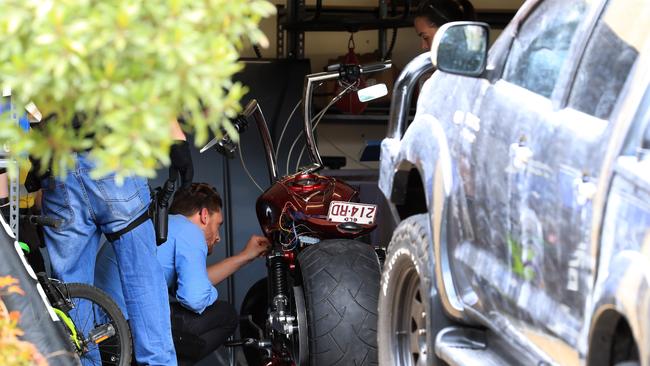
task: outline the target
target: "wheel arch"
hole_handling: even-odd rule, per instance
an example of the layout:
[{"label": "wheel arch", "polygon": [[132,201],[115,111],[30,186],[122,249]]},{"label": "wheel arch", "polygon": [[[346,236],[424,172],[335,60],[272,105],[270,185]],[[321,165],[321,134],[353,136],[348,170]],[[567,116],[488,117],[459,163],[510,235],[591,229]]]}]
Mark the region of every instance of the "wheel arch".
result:
[{"label": "wheel arch", "polygon": [[441,123],[434,116],[427,114],[419,114],[408,128],[401,141],[386,139],[382,144],[382,164],[380,178],[380,187],[389,203],[397,214],[397,224],[408,217],[427,212],[431,213],[434,209],[433,204],[434,184],[442,184],[447,197],[451,191],[452,179],[452,169],[451,156],[448,141],[448,137]]},{"label": "wheel arch", "polygon": [[[624,315],[612,306],[603,306],[599,310],[591,329],[589,340],[589,345],[586,364],[590,366],[606,366],[624,361],[639,360],[638,344],[628,320]],[[625,359],[624,355],[616,355],[617,349],[626,348],[635,353],[631,359]]]},{"label": "wheel arch", "polygon": [[399,222],[411,216],[428,212],[428,199],[425,190],[422,175],[422,169],[416,165],[408,161],[403,161],[398,167],[393,179],[393,185],[390,197],[390,201],[394,205],[399,217]]},{"label": "wheel arch", "polygon": [[[388,154],[389,149],[396,153],[390,158],[392,174],[384,192],[396,217],[396,223],[414,215],[426,213],[428,217],[431,257],[434,264],[434,286],[440,295],[443,308],[448,315],[455,319],[466,319],[451,280],[445,245],[445,217],[452,193],[453,177],[452,160],[448,137],[441,122],[431,115],[421,113],[409,127],[398,147],[394,145],[388,146],[382,154]],[[382,166],[382,172],[386,171],[387,166]]]},{"label": "wheel arch", "polygon": [[622,250],[614,255],[606,265],[606,269],[600,272],[606,275],[597,281],[591,314],[585,352],[587,365],[609,365],[611,360],[614,347],[626,343],[636,346],[636,358],[641,360],[641,364],[650,364],[650,271],[647,267],[645,256],[639,256],[639,252],[632,250]]}]

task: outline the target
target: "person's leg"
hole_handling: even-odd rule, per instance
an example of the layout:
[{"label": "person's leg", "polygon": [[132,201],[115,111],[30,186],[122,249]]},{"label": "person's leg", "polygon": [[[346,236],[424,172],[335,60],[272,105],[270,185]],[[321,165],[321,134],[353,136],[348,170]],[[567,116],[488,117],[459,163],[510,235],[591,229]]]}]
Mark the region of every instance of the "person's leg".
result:
[{"label": "person's leg", "polygon": [[[190,354],[179,354],[179,360],[184,359],[189,359],[195,362],[199,361],[221,346],[236,329],[238,324],[238,316],[236,311],[232,305],[224,301],[217,301],[206,308],[203,313],[198,314],[184,308],[178,303],[171,304],[173,324],[172,329],[175,335],[175,339],[178,344],[180,335],[189,335],[188,342],[195,343],[194,347],[190,346],[187,348],[194,348]],[[182,344],[178,348],[184,348]]]},{"label": "person's leg", "polygon": [[43,232],[46,245],[51,264],[53,277],[68,283],[77,282],[93,284],[94,280],[94,273],[95,257],[101,233],[94,222],[94,218],[83,186],[76,170],[68,173],[64,180],[51,177],[47,178],[42,182],[43,192],[42,210],[44,215],[63,220],[63,224],[58,228],[44,227]]},{"label": "person's leg", "polygon": [[[148,220],[122,236],[113,243],[119,270],[125,302],[134,339],[136,361],[140,364],[155,365],[176,365],[176,358],[171,333],[167,288],[162,270],[156,258],[155,234],[152,223]],[[126,177],[122,185],[117,185],[113,176],[95,180],[90,178],[89,173],[92,166],[87,162],[87,172],[83,177],[90,201],[95,210],[98,223],[103,233],[116,233],[147,211],[150,200],[150,190],[144,178]]]},{"label": "person's leg", "polygon": [[162,269],[156,259],[155,246],[150,239],[154,238],[154,232],[152,223],[148,221],[124,235],[114,243],[125,302],[131,328],[134,334],[135,354],[138,363],[150,365],[173,365],[176,359],[171,334],[170,318],[167,289]]},{"label": "person's leg", "polygon": [[[93,285],[94,279],[95,256],[99,240],[101,234],[94,222],[94,216],[76,169],[69,173],[64,180],[46,178],[43,182],[43,215],[64,220],[60,228],[43,227],[43,231],[52,269],[52,276],[67,283],[79,282]],[[92,317],[90,303],[82,302],[68,314],[85,335],[92,327],[94,323],[86,321]],[[95,350],[85,355],[83,364],[91,364],[99,361],[99,353]]]}]

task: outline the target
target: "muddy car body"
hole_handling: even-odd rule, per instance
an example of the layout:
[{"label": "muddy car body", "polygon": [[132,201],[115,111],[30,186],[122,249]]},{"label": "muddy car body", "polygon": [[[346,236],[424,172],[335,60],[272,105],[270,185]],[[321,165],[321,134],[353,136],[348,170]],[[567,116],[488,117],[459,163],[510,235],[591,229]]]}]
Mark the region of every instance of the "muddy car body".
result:
[{"label": "muddy car body", "polygon": [[[641,1],[577,1],[551,0],[526,2],[483,60],[478,39],[487,44],[486,24],[454,23],[441,27],[430,53],[417,57],[405,69],[395,87],[388,137],[382,142],[380,188],[393,211],[396,226],[383,269],[378,328],[381,364],[437,364],[442,360],[450,364],[573,364],[606,365],[627,362],[650,366],[650,253],[650,129],[650,50],[648,41],[650,5]],[[420,90],[415,118],[408,126],[405,115],[416,78],[431,68],[432,62],[439,68]]]}]

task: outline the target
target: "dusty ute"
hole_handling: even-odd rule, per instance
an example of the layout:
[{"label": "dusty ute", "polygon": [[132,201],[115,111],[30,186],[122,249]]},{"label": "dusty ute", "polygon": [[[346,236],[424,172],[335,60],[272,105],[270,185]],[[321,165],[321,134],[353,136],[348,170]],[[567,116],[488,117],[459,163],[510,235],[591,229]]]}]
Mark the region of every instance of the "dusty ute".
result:
[{"label": "dusty ute", "polygon": [[[527,1],[487,53],[488,28],[484,23],[468,22],[450,23],[439,29],[431,52],[417,57],[405,68],[395,86],[388,136],[382,143],[380,187],[393,212],[396,228],[387,250],[380,291],[378,324],[380,365],[478,364],[483,365],[650,365],[650,38],[650,2],[638,0],[548,0]],[[408,105],[418,77],[435,66],[438,70],[421,87],[414,120],[407,124]]]}]

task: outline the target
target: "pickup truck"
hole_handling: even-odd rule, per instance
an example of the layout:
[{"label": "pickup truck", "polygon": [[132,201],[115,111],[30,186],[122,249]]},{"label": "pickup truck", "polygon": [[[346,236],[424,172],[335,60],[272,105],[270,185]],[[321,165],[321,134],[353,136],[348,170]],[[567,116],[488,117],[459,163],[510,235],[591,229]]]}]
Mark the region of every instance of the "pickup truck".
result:
[{"label": "pickup truck", "polygon": [[[394,88],[388,135],[382,142],[379,186],[390,207],[396,228],[387,249],[379,295],[378,342],[380,365],[650,365],[650,72],[650,2],[639,0],[527,0],[488,52],[488,25],[477,22],[451,22],[438,29],[430,52],[418,56],[405,67]],[[435,68],[436,72],[421,87],[414,121],[407,123],[408,108],[419,77]]]}]

